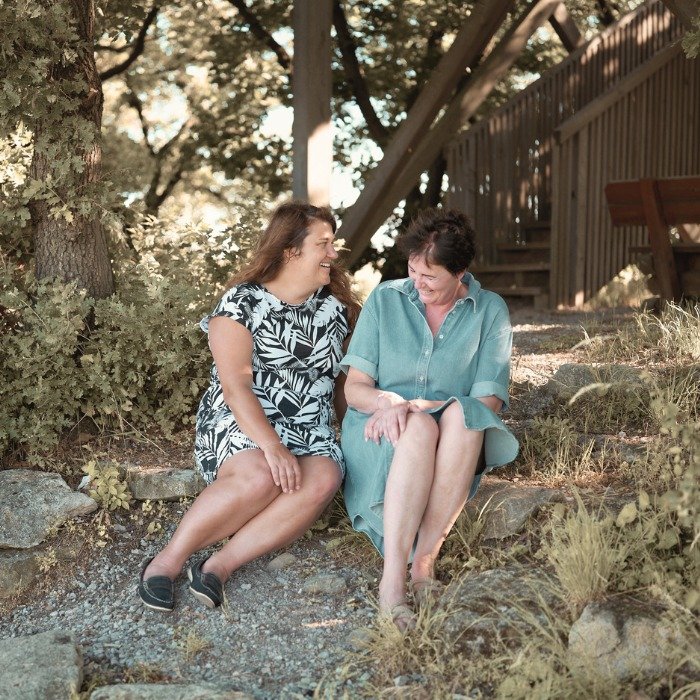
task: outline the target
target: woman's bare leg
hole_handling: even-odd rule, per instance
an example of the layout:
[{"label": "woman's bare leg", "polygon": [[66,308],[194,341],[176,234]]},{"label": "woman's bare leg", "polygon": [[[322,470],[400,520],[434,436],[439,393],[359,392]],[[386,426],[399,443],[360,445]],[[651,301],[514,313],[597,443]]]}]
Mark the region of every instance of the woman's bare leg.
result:
[{"label": "woman's bare leg", "polygon": [[418,533],[418,539],[411,569],[411,580],[420,581],[434,577],[434,566],[440,549],[466,502],[474,477],[483,443],[483,431],[475,431],[465,428],[461,404],[453,403],[442,414],[439,424],[439,439],[435,461],[434,475],[429,495]]},{"label": "woman's bare leg", "polygon": [[179,574],[186,560],[191,554],[231,535],[270,504],[281,493],[281,489],[274,484],[269,467],[262,452],[256,449],[243,451],[227,459],[221,466],[214,482],[204,489],[189,508],[169,542],[153,560],[144,573],[144,578],[156,575],[165,575],[173,579]]},{"label": "woman's bare leg", "polygon": [[428,499],[433,478],[436,449],[438,438],[438,426],[432,417],[424,413],[410,413],[407,417],[407,426],[397,443],[385,489],[384,502],[384,560],[383,573],[379,588],[379,598],[380,608],[387,611],[397,604],[405,600],[406,571],[409,557]]},{"label": "woman's bare leg", "polygon": [[306,456],[297,458],[303,475],[301,490],[290,493],[281,493],[254,517],[247,521],[220,550],[210,557],[202,568],[203,572],[212,572],[223,582],[238,568],[262,555],[278,549],[300,537],[313,523],[332,499],[340,486],[341,476],[340,467],[328,457]]}]

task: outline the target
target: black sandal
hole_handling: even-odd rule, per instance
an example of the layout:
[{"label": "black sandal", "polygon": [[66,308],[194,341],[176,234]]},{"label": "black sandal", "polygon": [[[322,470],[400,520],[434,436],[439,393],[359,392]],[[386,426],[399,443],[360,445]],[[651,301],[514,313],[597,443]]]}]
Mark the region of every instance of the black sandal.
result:
[{"label": "black sandal", "polygon": [[190,582],[189,590],[197,599],[209,608],[214,608],[219,606],[223,603],[224,597],[223,584],[215,574],[206,572],[202,572],[202,566],[208,559],[203,559],[191,566],[188,570],[188,575]]},{"label": "black sandal", "polygon": [[174,581],[168,577],[162,575],[152,576],[144,580],[144,574],[146,569],[155,557],[151,557],[143,566],[140,575],[138,590],[139,597],[148,608],[159,611],[166,612],[171,612],[174,608]]}]

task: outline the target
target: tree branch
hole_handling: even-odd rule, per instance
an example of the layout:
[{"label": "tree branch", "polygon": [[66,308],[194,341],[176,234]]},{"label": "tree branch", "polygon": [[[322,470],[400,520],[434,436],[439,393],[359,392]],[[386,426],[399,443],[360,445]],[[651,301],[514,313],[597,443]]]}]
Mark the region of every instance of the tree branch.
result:
[{"label": "tree branch", "polygon": [[129,86],[127,82],[128,91],[126,95],[126,99],[129,105],[135,109],[138,115],[141,126],[145,144],[150,154],[155,157],[156,153],[150,142],[148,132],[149,128],[143,113],[143,104],[133,89]]},{"label": "tree branch", "polygon": [[288,74],[291,79],[293,69],[292,60],[286,51],[263,26],[247,5],[245,0],[228,0],[238,11],[254,36],[260,40],[275,53],[280,64]]},{"label": "tree branch", "polygon": [[333,0],[333,21],[335,27],[345,75],[352,89],[353,95],[368,126],[369,132],[373,139],[381,146],[385,145],[390,135],[389,131],[380,120],[371,103],[366,81],[360,67],[356,54],[356,47],[352,37],[342,5],[340,0]]},{"label": "tree branch", "polygon": [[143,51],[145,46],[145,40],[148,30],[155,20],[160,9],[158,5],[154,5],[147,15],[132,46],[130,55],[121,63],[114,66],[99,74],[100,79],[104,82],[106,80],[124,72],[129,68]]}]

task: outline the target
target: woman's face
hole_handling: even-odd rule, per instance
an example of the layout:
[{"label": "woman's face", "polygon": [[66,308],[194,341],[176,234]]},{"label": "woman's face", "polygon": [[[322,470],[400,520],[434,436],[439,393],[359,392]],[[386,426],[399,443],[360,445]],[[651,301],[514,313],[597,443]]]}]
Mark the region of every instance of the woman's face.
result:
[{"label": "woman's face", "polygon": [[338,254],[334,246],[335,237],[330,224],[322,220],[313,220],[308,228],[308,234],[304,239],[299,250],[288,259],[285,266],[290,266],[301,279],[308,279],[311,287],[316,288],[330,284],[330,272],[332,261],[338,258]]},{"label": "woman's face", "polygon": [[432,304],[439,305],[445,305],[453,303],[455,299],[462,296],[461,278],[465,272],[454,274],[442,266],[429,264],[424,256],[414,255],[409,258],[408,265],[408,274],[412,280],[422,302],[427,306]]}]

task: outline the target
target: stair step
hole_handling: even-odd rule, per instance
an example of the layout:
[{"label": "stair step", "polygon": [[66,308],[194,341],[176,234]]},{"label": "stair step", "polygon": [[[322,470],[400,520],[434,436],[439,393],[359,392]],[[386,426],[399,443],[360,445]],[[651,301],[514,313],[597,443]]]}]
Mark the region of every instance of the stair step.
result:
[{"label": "stair step", "polygon": [[550,262],[526,262],[524,263],[510,263],[483,265],[473,266],[470,271],[477,273],[496,273],[519,272],[537,272],[550,270]]},{"label": "stair step", "polygon": [[530,230],[540,230],[544,229],[551,230],[551,221],[547,220],[542,221],[538,221],[527,223],[522,225],[522,229],[525,231]]},{"label": "stair step", "polygon": [[542,295],[547,295],[547,291],[539,287],[510,286],[512,287],[487,287],[488,291],[494,292],[503,297],[513,296],[522,297],[536,297]]},{"label": "stair step", "polygon": [[551,222],[547,221],[540,221],[527,224],[523,224],[521,228],[523,238],[525,239],[528,244],[548,242],[551,236]]},{"label": "stair step", "polygon": [[497,249],[501,251],[512,252],[526,252],[532,250],[550,250],[550,245],[549,241],[534,241],[521,244],[505,243],[501,243],[497,244]]}]

